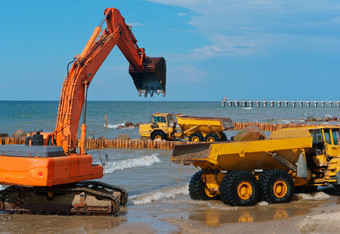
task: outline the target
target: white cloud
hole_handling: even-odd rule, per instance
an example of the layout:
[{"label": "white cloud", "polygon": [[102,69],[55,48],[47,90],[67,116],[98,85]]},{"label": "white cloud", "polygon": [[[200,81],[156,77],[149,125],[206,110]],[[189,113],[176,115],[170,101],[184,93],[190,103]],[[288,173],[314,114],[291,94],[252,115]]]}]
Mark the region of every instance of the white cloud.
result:
[{"label": "white cloud", "polygon": [[178,13],[178,17],[179,15],[180,17],[189,15],[189,13]]},{"label": "white cloud", "polygon": [[199,69],[190,64],[184,64],[178,67],[172,66],[171,69],[170,69],[168,77],[171,77],[169,81],[172,82],[177,82],[178,80],[183,81],[185,81],[191,83],[199,83],[206,77],[207,73],[206,71]]},{"label": "white cloud", "polygon": [[[182,7],[189,10],[190,19],[187,23],[197,29],[196,34],[203,37],[208,40],[208,43],[198,48],[193,48],[187,56],[197,59],[202,59],[217,56],[223,56],[242,55],[254,53],[259,53],[271,49],[273,45],[279,48],[294,46],[297,48],[306,48],[311,47],[318,43],[320,47],[324,48],[333,49],[326,42],[337,33],[340,26],[340,21],[338,16],[340,13],[340,4],[330,0],[325,0],[321,2],[316,0],[304,0],[298,1],[290,0],[286,1],[270,0],[179,0],[150,0],[148,1],[169,5]],[[182,16],[183,12],[177,15]],[[311,40],[314,44],[309,44]]]}]

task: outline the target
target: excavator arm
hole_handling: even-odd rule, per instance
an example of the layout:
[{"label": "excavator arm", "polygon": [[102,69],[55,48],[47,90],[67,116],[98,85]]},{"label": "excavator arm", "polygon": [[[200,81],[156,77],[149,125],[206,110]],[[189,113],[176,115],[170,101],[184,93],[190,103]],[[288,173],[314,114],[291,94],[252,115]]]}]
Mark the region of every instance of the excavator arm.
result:
[{"label": "excavator arm", "polygon": [[[166,64],[164,58],[153,58],[147,57],[143,48],[139,48],[135,37],[118,10],[114,8],[107,8],[104,12],[104,17],[99,26],[96,27],[92,35],[81,54],[76,56],[63,84],[59,104],[56,128],[52,136],[54,144],[58,146],[62,146],[65,152],[69,154],[75,151],[77,144],[77,134],[79,121],[83,109],[83,123],[81,129],[81,134],[80,143],[81,153],[85,152],[86,118],[86,108],[87,90],[94,76],[116,44],[130,64],[129,72],[140,95],[144,92],[146,97],[149,92],[151,97],[154,93],[165,95],[166,71]],[[106,20],[107,29],[102,30],[102,26]]]}]

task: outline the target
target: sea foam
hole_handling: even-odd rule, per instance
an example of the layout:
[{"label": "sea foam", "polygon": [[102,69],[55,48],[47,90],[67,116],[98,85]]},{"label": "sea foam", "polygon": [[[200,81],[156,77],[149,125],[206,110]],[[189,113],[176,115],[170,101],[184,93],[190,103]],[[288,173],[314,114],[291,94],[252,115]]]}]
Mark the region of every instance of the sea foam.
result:
[{"label": "sea foam", "polygon": [[176,195],[183,194],[188,194],[188,184],[182,186],[173,188],[166,188],[148,193],[146,194],[132,196],[129,198],[132,203],[136,205],[139,205],[151,203],[157,201],[165,200],[170,198],[174,198]]},{"label": "sea foam", "polygon": [[130,168],[143,167],[153,165],[153,164],[161,162],[161,161],[157,156],[157,154],[152,154],[154,155],[139,157],[141,158],[135,158],[123,160],[108,162],[106,162],[105,167],[105,174],[108,174],[113,172],[117,170],[121,170]]},{"label": "sea foam", "polygon": [[[120,126],[124,126],[123,127],[125,126],[125,121],[124,123],[116,124],[109,124],[108,123],[107,128],[116,129]],[[103,126],[105,127],[105,123]]]},{"label": "sea foam", "polygon": [[318,192],[314,194],[307,194],[303,193],[297,194],[296,195],[299,199],[310,200],[326,200],[330,198],[330,195],[327,194],[323,192]]}]

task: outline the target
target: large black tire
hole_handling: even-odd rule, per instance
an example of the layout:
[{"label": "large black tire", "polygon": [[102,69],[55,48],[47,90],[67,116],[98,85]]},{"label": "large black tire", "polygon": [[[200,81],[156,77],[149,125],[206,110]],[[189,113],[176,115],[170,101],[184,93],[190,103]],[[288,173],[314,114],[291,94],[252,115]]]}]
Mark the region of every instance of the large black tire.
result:
[{"label": "large black tire", "polygon": [[261,193],[261,197],[263,201],[270,203],[285,203],[291,201],[294,194],[294,184],[292,179],[290,175],[286,171],[279,169],[271,169],[263,172],[260,176],[259,181]]},{"label": "large black tire", "polygon": [[224,132],[220,132],[219,135],[220,141],[227,141],[227,137],[225,133]]},{"label": "large black tire", "polygon": [[215,198],[213,197],[211,197],[206,194],[205,190],[206,186],[204,182],[202,180],[203,171],[197,171],[192,177],[189,184],[189,194],[192,200],[211,200]]},{"label": "large black tire", "polygon": [[256,204],[259,200],[260,194],[260,190],[256,179],[252,172],[243,170],[237,171],[232,171],[226,174],[221,183],[220,188],[221,200],[226,204],[233,206],[251,206]]},{"label": "large black tire", "polygon": [[162,140],[166,140],[166,138],[167,138],[165,133],[160,131],[156,131],[151,134],[151,139],[154,140],[158,139]]},{"label": "large black tire", "polygon": [[214,133],[209,133],[204,137],[204,141],[209,142],[215,142],[219,141],[219,137]]},{"label": "large black tire", "polygon": [[197,132],[193,133],[189,136],[189,141],[196,142],[203,141],[204,139],[202,134]]}]

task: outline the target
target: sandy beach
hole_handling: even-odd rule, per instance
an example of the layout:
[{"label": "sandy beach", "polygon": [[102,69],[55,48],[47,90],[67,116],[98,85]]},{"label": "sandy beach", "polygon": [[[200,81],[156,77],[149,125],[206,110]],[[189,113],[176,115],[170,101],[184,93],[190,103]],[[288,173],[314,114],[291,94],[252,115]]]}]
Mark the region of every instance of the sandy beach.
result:
[{"label": "sandy beach", "polygon": [[335,196],[331,196],[323,192],[318,192],[311,194],[299,194],[294,196],[294,200],[290,203],[280,204],[269,204],[262,202],[253,207],[232,207],[225,205],[220,201],[193,201],[186,195],[177,196],[171,199],[155,201],[151,203],[133,206],[130,202],[127,207],[123,207],[118,217],[96,216],[54,216],[30,215],[0,214],[0,225],[2,232],[13,233],[30,233],[34,232],[53,233],[250,233],[339,233],[340,223],[340,199]]}]

